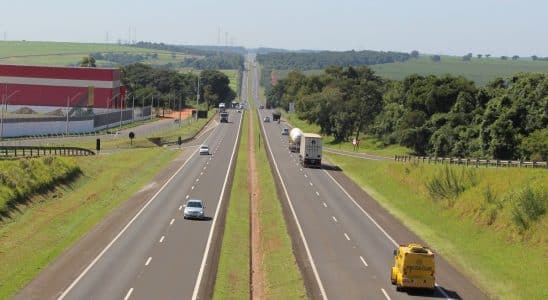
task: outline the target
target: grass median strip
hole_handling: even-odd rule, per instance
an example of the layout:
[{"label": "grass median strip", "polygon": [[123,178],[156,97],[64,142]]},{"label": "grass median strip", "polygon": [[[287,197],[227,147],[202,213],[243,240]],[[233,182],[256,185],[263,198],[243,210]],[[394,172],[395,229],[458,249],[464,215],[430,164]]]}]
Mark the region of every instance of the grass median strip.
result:
[{"label": "grass median strip", "polygon": [[214,299],[250,299],[250,222],[249,217],[250,209],[248,185],[248,158],[247,154],[248,148],[248,139],[249,129],[247,125],[248,114],[245,112],[244,117],[240,142],[230,197],[228,204],[222,244],[213,296]]},{"label": "grass median strip", "polygon": [[[437,165],[407,164],[384,161],[374,161],[326,153],[327,158],[341,168],[350,177],[404,224],[432,246],[440,254],[472,279],[493,298],[502,297],[509,299],[548,299],[544,275],[544,266],[548,265],[546,233],[548,229],[548,216],[545,212],[548,205],[546,201],[547,174],[545,170],[520,169],[472,168],[457,166],[450,167]],[[528,228],[519,227],[518,215],[525,219]],[[534,214],[535,210],[543,214]]]},{"label": "grass median strip", "polygon": [[99,156],[75,158],[83,174],[75,181],[68,185],[59,186],[50,193],[33,198],[31,205],[24,209],[24,213],[12,216],[10,221],[0,226],[0,299],[10,298],[59,255],[102,220],[115,208],[136,192],[174,158],[179,152],[158,148],[141,149]]}]

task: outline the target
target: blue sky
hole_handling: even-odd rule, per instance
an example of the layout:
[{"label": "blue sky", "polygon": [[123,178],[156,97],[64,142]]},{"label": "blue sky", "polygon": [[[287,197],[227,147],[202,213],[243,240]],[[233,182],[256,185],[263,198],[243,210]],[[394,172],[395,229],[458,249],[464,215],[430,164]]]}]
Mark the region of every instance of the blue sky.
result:
[{"label": "blue sky", "polygon": [[319,49],[338,50],[361,49],[407,51],[416,49],[424,53],[452,54],[461,55],[468,53],[489,53],[493,55],[548,56],[548,1],[536,0],[462,0],[458,1],[432,0],[339,0],[335,1],[311,0],[231,0],[227,1],[201,0],[160,0],[154,1],[132,0],[97,0],[93,1],[61,0],[0,0],[2,11],[0,21],[0,39],[4,39],[4,33],[8,40],[38,40],[92,42],[105,42],[108,31],[109,41],[128,40],[131,26],[132,39],[150,41],[181,44],[217,44],[219,28],[221,32],[221,45],[227,42],[248,47],[261,46],[294,49]]}]

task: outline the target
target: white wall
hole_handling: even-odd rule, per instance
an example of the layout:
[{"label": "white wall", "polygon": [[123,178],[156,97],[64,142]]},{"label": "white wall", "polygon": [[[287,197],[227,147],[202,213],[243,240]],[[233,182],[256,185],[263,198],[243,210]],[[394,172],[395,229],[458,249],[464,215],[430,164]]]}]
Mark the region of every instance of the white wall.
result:
[{"label": "white wall", "polygon": [[[3,136],[6,137],[29,136],[56,134],[64,134],[66,131],[66,122],[62,121],[44,121],[42,122],[15,122],[17,123],[4,122],[3,127]],[[69,126],[69,133],[85,133],[94,131],[93,124],[93,120],[88,120],[84,121],[70,121]]]}]

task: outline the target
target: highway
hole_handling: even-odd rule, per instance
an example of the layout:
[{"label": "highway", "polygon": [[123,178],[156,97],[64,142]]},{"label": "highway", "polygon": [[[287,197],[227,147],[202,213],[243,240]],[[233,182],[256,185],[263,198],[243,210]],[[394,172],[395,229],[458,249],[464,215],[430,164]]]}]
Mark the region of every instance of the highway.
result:
[{"label": "highway", "polygon": [[[304,253],[310,272],[309,277],[314,283],[309,283],[314,298],[331,299],[413,299],[447,298],[484,299],[485,295],[470,282],[441,259],[437,257],[437,281],[439,285],[433,294],[418,292],[397,292],[390,282],[390,268],[393,263],[392,251],[397,245],[418,240],[415,236],[389,214],[385,212],[371,214],[326,170],[302,168],[298,160],[298,153],[288,152],[287,137],[281,135],[282,128],[288,124],[266,123],[262,121],[264,116],[271,116],[272,110],[259,110],[261,122],[275,167],[274,173],[279,177],[288,209],[297,229],[293,231],[294,238],[303,244]],[[258,106],[258,72],[254,69],[253,94]],[[390,228],[384,228],[376,218],[384,224],[390,224]]]},{"label": "highway", "polygon": [[[21,299],[35,298],[40,299],[190,299],[198,297],[198,291],[206,272],[207,261],[213,240],[213,228],[218,229],[222,222],[216,222],[223,207],[222,202],[228,188],[230,170],[235,161],[235,152],[241,124],[242,114],[230,111],[230,123],[221,123],[203,137],[210,148],[211,155],[198,155],[196,146],[185,149],[192,152],[188,159],[181,161],[178,168],[157,192],[151,196],[125,226],[117,233],[113,239],[104,244],[104,248],[67,281],[63,282],[60,290],[52,290],[49,281],[54,282],[56,278],[38,278],[17,296]],[[207,220],[184,220],[182,211],[184,203],[190,198],[205,200]],[[58,267],[59,272],[64,275],[63,268]],[[53,272],[48,274],[55,274],[56,269],[54,263]],[[64,259],[62,254],[58,260]]]}]

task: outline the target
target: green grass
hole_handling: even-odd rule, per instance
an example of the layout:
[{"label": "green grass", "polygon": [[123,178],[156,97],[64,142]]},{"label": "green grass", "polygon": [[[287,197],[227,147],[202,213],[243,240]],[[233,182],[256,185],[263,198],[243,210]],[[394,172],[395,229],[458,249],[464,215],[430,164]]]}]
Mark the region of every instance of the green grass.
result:
[{"label": "green grass", "polygon": [[[483,86],[497,77],[507,77],[520,72],[548,72],[548,61],[535,61],[524,59],[514,61],[510,60],[504,61],[499,58],[486,58],[478,59],[474,57],[470,62],[462,61],[462,57],[452,56],[441,56],[441,62],[437,63],[433,62],[429,56],[422,56],[417,59],[411,59],[405,62],[374,65],[370,66],[379,76],[391,79],[400,80],[414,73],[425,75],[431,74],[436,75],[452,74],[453,75],[461,75],[473,81],[479,86]],[[287,77],[289,70],[277,70],[278,80]],[[320,75],[324,70],[309,70],[304,72],[306,75]]]},{"label": "green grass", "polygon": [[32,204],[24,209],[22,214],[15,215],[10,221],[0,226],[0,299],[6,299],[11,297],[58,256],[102,220],[114,209],[136,192],[151,179],[178,154],[178,152],[159,148],[133,150],[109,155],[77,158],[76,160],[84,175],[71,184],[57,187],[54,192],[34,198]]},{"label": "green grass", "polygon": [[[223,73],[228,76],[229,80],[230,81],[229,86],[233,91],[237,92],[239,89],[238,90],[239,84],[239,78],[240,80],[239,74],[239,70],[227,69],[223,69],[225,70],[219,70]],[[235,99],[235,101],[238,101],[238,99]]]},{"label": "green grass", "polygon": [[222,244],[218,268],[213,295],[213,299],[250,299],[250,222],[249,218],[250,210],[248,183],[248,135],[249,129],[247,125],[248,115],[244,113],[243,125],[233,181],[232,188],[228,205]]},{"label": "green grass", "polygon": [[[360,148],[355,150],[358,153],[364,153],[385,156],[403,155],[410,154],[411,150],[403,146],[397,145],[390,145],[386,146],[382,141],[372,136],[366,135],[362,135],[360,139]],[[320,133],[320,128],[317,124],[312,124],[298,118],[295,113],[289,113],[283,112],[284,117],[292,126],[300,128],[304,132]],[[324,147],[348,151],[355,151],[351,141],[336,143],[334,140],[333,136],[324,136],[323,139]]]},{"label": "green grass", "polygon": [[[548,214],[544,215],[525,231],[516,226],[512,218],[512,212],[523,189],[528,185],[547,194],[548,173],[544,170],[519,169],[471,168],[466,170],[474,173],[474,183],[453,199],[433,200],[426,185],[442,174],[445,167],[432,165],[405,164],[388,161],[372,161],[331,154],[325,154],[326,158],[340,167],[348,175],[405,225],[426,241],[439,253],[475,282],[493,298],[500,297],[507,299],[548,299],[548,294],[544,278],[545,268],[548,263],[548,241],[545,236],[548,231]],[[459,174],[465,167],[453,166],[453,170]],[[544,208],[548,206],[544,197]]]},{"label": "green grass", "polygon": [[[255,147],[260,194],[259,215],[261,227],[261,247],[264,255],[263,260],[265,278],[266,282],[265,293],[266,297],[272,299],[303,299],[307,297],[303,279],[293,254],[291,241],[284,218],[281,205],[274,182],[273,174],[270,167],[267,157],[264,142],[259,146],[256,142]],[[255,132],[259,132],[259,125],[260,121],[257,117],[257,113],[253,109],[253,115],[256,119],[255,126]]]}]

